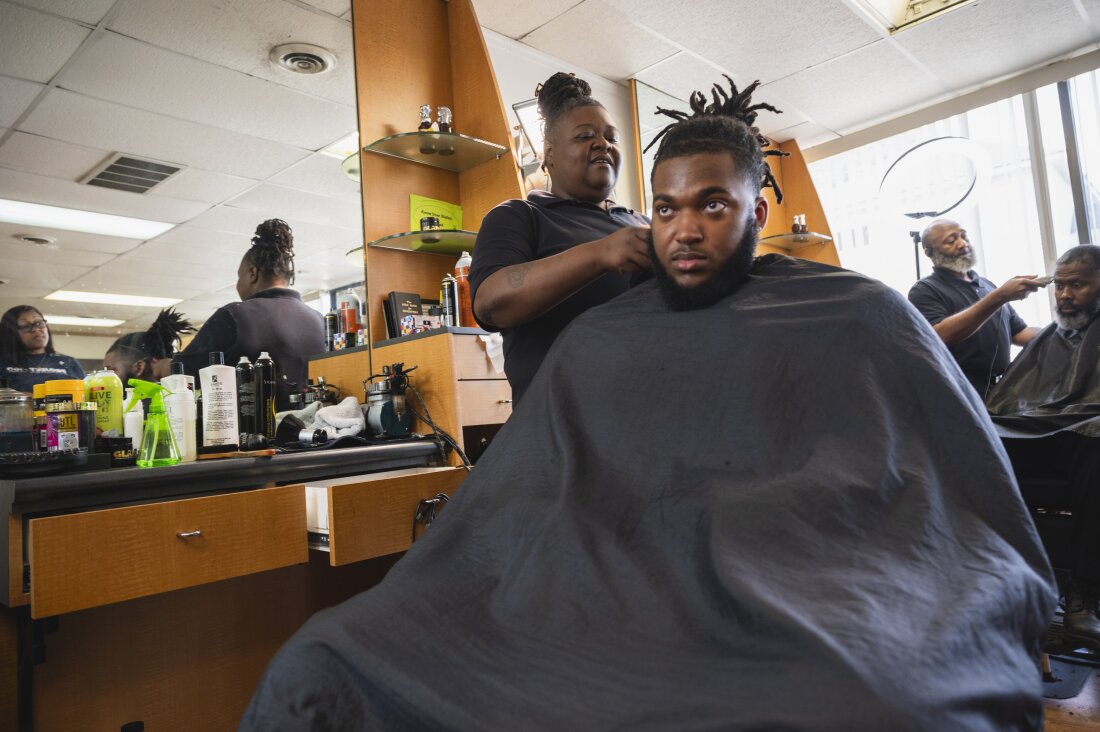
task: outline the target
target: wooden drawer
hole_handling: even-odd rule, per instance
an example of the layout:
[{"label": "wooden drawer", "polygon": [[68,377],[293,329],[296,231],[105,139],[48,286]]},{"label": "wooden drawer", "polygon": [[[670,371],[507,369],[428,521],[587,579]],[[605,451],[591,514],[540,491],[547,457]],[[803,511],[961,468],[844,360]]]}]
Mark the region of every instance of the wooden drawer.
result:
[{"label": "wooden drawer", "polygon": [[322,529],[327,528],[329,536],[330,565],[337,566],[404,551],[411,546],[413,519],[420,500],[444,493],[451,497],[468,474],[464,468],[414,468],[306,484],[307,499],[319,503],[319,515],[327,504],[327,515],[321,518]]},{"label": "wooden drawer", "polygon": [[499,380],[507,379],[505,374],[496,372],[486,353],[484,345],[477,335],[454,335],[452,342],[456,377],[461,380],[480,380],[484,379]]},{"label": "wooden drawer", "polygon": [[481,381],[457,381],[456,399],[461,426],[501,424],[512,414],[512,396],[510,386],[507,381],[497,380],[485,380]]},{"label": "wooden drawer", "polygon": [[30,520],[31,616],[39,618],[211,582],[308,561],[304,487],[297,485]]}]

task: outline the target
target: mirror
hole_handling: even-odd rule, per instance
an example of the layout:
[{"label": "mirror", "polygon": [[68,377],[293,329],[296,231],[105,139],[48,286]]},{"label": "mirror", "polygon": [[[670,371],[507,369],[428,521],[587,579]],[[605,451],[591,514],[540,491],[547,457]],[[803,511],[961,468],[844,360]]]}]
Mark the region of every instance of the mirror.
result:
[{"label": "mirror", "polygon": [[638,80],[632,80],[632,87],[634,91],[637,114],[636,121],[640,139],[639,158],[639,165],[642,172],[641,179],[645,214],[650,214],[652,209],[652,192],[650,186],[650,181],[653,165],[653,157],[656,151],[656,145],[647,152],[642,152],[667,125],[674,121],[670,118],[656,113],[657,107],[690,112],[688,103],[658,90]]}]

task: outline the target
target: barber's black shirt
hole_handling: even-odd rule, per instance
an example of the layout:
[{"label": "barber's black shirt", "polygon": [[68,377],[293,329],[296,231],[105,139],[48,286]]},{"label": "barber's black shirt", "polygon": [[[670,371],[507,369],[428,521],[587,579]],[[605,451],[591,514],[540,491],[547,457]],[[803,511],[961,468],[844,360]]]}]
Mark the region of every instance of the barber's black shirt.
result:
[{"label": "barber's black shirt", "polygon": [[[969,338],[948,347],[967,378],[983,398],[989,389],[1004,372],[1010,363],[1011,337],[1028,326],[1010,305],[1004,305]],[[996,289],[995,285],[972,270],[967,273],[971,281],[966,282],[943,270],[934,269],[932,274],[915,283],[908,295],[909,301],[934,325],[948,317],[968,308]]]},{"label": "barber's black shirt", "polygon": [[[600,239],[626,226],[649,225],[648,218],[630,209],[614,205],[608,210],[596,204],[557,197],[545,191],[534,191],[524,200],[509,200],[495,207],[484,219],[477,237],[470,275],[471,297],[475,304],[479,286],[490,275],[502,268],[559,254],[579,244]],[[518,327],[499,329],[478,319],[480,326],[492,331],[501,330],[504,340],[505,371],[512,388],[513,401],[518,402],[559,333],[578,315],[625,292],[630,286],[632,276],[618,273],[605,273],[541,316]]]},{"label": "barber's black shirt", "polygon": [[245,300],[220,307],[204,324],[190,344],[172,359],[183,363],[187,374],[197,377],[199,369],[209,365],[209,352],[224,352],[226,366],[235,366],[244,355],[253,363],[262,351],[268,352],[276,367],[276,408],[281,411],[289,408],[289,383],[295,383],[299,389],[305,386],[308,375],[308,356],[324,353],[324,323],[321,314],[302,302],[298,292],[286,288],[268,288]]}]

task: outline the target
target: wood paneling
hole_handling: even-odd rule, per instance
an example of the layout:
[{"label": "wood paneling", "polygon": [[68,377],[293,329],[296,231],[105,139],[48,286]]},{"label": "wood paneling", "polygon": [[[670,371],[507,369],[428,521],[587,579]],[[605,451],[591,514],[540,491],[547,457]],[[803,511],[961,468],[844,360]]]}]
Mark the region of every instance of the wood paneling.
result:
[{"label": "wood paneling", "polygon": [[439,470],[428,470],[412,475],[367,479],[362,482],[336,485],[329,487],[329,546],[330,562],[334,566],[375,558],[407,550],[411,543],[413,518],[420,501],[442,492],[452,496],[469,472],[463,467]]},{"label": "wood paneling", "polygon": [[310,361],[308,365],[308,375],[311,381],[323,376],[326,382],[339,389],[341,399],[348,396],[353,396],[362,403],[365,398],[362,381],[371,375],[370,351],[363,349],[333,356],[318,360]]},{"label": "wood paneling", "polygon": [[316,611],[336,604],[380,582],[399,555],[339,568],[328,567],[326,556],[314,551],[308,563],[78,612],[60,617],[58,631],[46,636],[46,662],[35,668],[34,695],[36,730],[118,730],[125,722],[142,721],[146,730],[200,730],[214,732],[235,730],[266,666],[279,647]]},{"label": "wood paneling", "polygon": [[[811,231],[831,236],[831,230],[803,156],[796,141],[790,140],[779,145],[780,150],[789,153],[787,157],[767,159],[784,195],[783,203],[777,204],[772,189],[764,189],[764,195],[769,202],[770,210],[768,223],[761,232],[761,237],[791,232],[793,215],[805,215],[807,228]],[[833,242],[827,242],[822,244],[794,249],[788,249],[774,245],[762,246],[760,253],[777,252],[804,259],[840,266],[840,262]]]},{"label": "wood paneling", "polygon": [[[306,561],[308,555],[304,487],[299,485],[35,519],[30,520],[31,599],[32,615],[39,618],[211,582]],[[180,532],[201,531],[201,535],[181,539]]]},{"label": "wood paneling", "polygon": [[413,292],[424,298],[438,300],[440,296],[441,280],[445,274],[453,274],[457,257],[406,252],[382,248],[371,248],[368,254],[368,296],[372,313],[371,328],[371,341],[374,343],[387,338],[382,306],[391,291]]},{"label": "wood paneling", "polygon": [[506,379],[505,373],[497,373],[489,359],[484,345],[478,336],[459,336],[452,339],[453,358],[455,366],[456,377],[461,380],[483,379],[500,380]]},{"label": "wood paneling", "polygon": [[458,381],[457,401],[460,412],[460,424],[464,426],[502,424],[512,415],[512,403],[510,386],[506,380],[482,380],[478,381]]}]

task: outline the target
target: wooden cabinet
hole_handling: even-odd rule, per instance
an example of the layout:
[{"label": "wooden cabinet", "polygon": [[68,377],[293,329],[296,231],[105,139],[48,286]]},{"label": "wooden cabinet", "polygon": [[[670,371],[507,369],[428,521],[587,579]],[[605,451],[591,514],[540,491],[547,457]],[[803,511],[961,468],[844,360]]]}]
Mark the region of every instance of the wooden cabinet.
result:
[{"label": "wooden cabinet", "polygon": [[298,485],[32,519],[28,527],[31,574],[31,616],[41,618],[305,562],[308,557],[304,486]]}]

